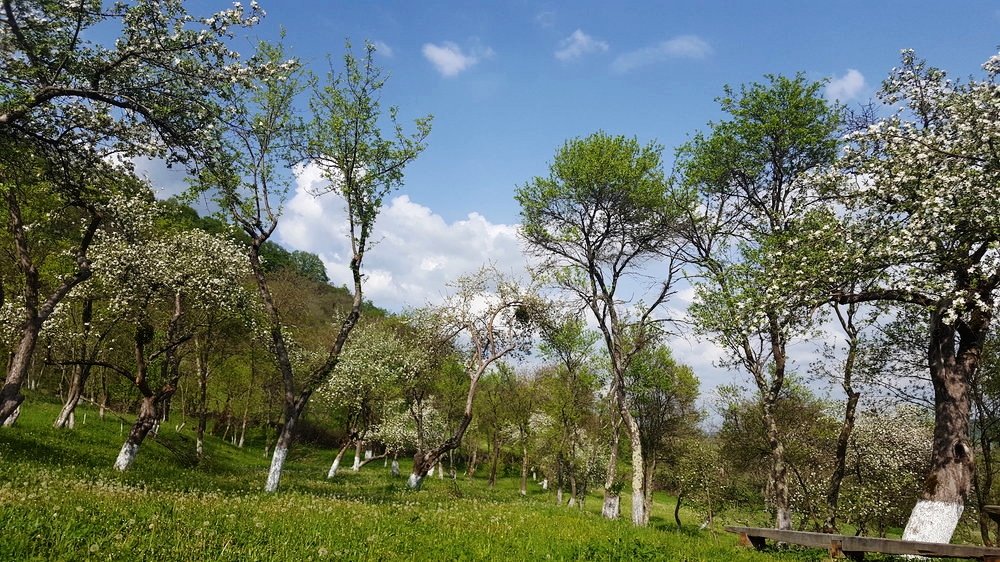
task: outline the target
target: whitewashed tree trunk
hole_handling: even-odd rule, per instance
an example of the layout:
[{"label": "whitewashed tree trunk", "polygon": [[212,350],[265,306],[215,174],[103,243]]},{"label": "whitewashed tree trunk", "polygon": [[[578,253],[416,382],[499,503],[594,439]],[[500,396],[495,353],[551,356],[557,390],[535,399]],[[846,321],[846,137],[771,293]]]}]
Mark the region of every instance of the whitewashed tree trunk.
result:
[{"label": "whitewashed tree trunk", "polygon": [[18,405],[8,417],[4,420],[3,425],[5,427],[11,427],[15,424],[21,413],[20,405]]},{"label": "whitewashed tree trunk", "polygon": [[395,457],[392,461],[391,468],[391,472],[392,476],[397,476],[397,478],[400,474],[400,469],[399,462]]},{"label": "whitewashed tree trunk", "polygon": [[366,448],[364,452],[364,459],[367,460],[371,459],[374,455],[372,449],[368,448]]},{"label": "whitewashed tree trunk", "polygon": [[407,487],[413,490],[420,490],[422,483],[424,477],[416,473],[411,473],[407,481]]},{"label": "whitewashed tree trunk", "polygon": [[548,490],[548,480],[547,478],[543,479],[543,480],[541,485],[543,490]]},{"label": "whitewashed tree trunk", "polygon": [[272,462],[270,466],[265,486],[265,491],[270,492],[274,492],[278,489],[283,465],[287,457],[288,450],[286,446],[280,445],[276,445],[272,457]]},{"label": "whitewashed tree trunk", "polygon": [[361,464],[362,444],[359,440],[356,445],[352,469],[353,472],[359,472]]},{"label": "whitewashed tree trunk", "polygon": [[439,479],[444,479],[444,471],[442,462],[439,460],[437,464],[437,470]]},{"label": "whitewashed tree trunk", "polygon": [[917,502],[910,515],[903,533],[902,540],[950,544],[951,538],[963,512],[964,505],[959,503],[929,500],[922,500]]},{"label": "whitewashed tree trunk", "polygon": [[557,488],[556,501],[557,505],[562,505],[563,501],[563,488],[564,487],[560,486]]},{"label": "whitewashed tree trunk", "polygon": [[616,494],[606,494],[604,498],[604,503],[602,509],[602,516],[608,519],[618,519],[620,516],[620,496]]},{"label": "whitewashed tree trunk", "polygon": [[349,440],[343,444],[339,450],[327,474],[327,478],[330,479],[335,477],[341,463],[343,457],[351,441]]},{"label": "whitewashed tree trunk", "polygon": [[117,458],[114,464],[114,469],[121,471],[125,471],[133,464],[138,452],[140,444],[126,441],[123,445]]},{"label": "whitewashed tree trunk", "polygon": [[114,468],[120,471],[125,471],[133,464],[141,444],[145,438],[158,424],[155,396],[144,396],[141,402],[138,416],[130,431],[114,464]]}]

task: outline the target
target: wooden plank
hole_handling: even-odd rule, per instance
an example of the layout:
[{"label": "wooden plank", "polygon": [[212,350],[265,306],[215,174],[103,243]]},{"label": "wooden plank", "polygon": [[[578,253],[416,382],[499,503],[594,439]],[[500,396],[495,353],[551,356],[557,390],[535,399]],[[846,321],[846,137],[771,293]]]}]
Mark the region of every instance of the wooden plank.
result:
[{"label": "wooden plank", "polygon": [[958,545],[869,537],[861,537],[797,531],[762,528],[727,526],[726,531],[737,533],[750,543],[756,537],[809,547],[827,549],[832,556],[844,554],[853,558],[858,554],[865,552],[874,552],[897,555],[918,555],[942,558],[970,558],[983,560],[989,562],[1000,562],[1000,548],[985,547],[972,545]]},{"label": "wooden plank", "polygon": [[829,549],[832,539],[845,538],[841,535],[800,531],[745,527],[727,526],[724,530],[738,534],[745,534],[749,537],[755,536],[787,543],[796,544],[816,548]]},{"label": "wooden plank", "polygon": [[845,537],[843,544],[843,551],[853,551],[876,552],[899,555],[919,555],[943,558],[973,558],[982,559],[988,556],[993,557],[1000,557],[1000,548],[995,548],[970,545],[960,545],[910,541],[870,537]]}]

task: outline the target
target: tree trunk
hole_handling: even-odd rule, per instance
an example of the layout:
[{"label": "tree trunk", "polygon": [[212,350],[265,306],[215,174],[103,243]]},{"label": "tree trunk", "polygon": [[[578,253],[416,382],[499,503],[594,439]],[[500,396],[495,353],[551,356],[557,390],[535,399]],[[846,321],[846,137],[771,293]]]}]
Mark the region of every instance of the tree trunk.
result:
[{"label": "tree trunk", "polygon": [[644,509],[647,522],[652,509],[653,491],[653,478],[655,473],[656,459],[654,458],[649,460],[644,470],[645,479],[644,486]]},{"label": "tree trunk", "polygon": [[469,464],[467,468],[467,475],[469,478],[473,478],[477,467],[477,461],[478,447],[473,448],[473,449]]},{"label": "tree trunk", "polygon": [[903,534],[903,540],[948,543],[960,518],[973,481],[974,469],[973,449],[969,440],[970,388],[971,377],[978,365],[981,341],[969,341],[963,336],[957,357],[955,351],[955,329],[944,324],[938,312],[932,319],[929,353],[931,376],[935,394],[935,426],[930,469],[926,478],[921,498],[912,511]]},{"label": "tree trunk", "polygon": [[644,470],[645,466],[639,424],[627,409],[625,398],[620,392],[618,399],[622,417],[629,435],[631,450],[632,478],[632,523],[637,526],[647,526],[649,515],[645,508],[645,477]]},{"label": "tree trunk", "polygon": [[396,453],[394,453],[391,464],[391,469],[390,471],[392,476],[397,477],[400,475],[400,469],[399,462],[397,458]]},{"label": "tree trunk", "polygon": [[140,404],[139,414],[126,439],[114,464],[114,468],[120,471],[125,471],[133,464],[141,444],[157,423],[158,419],[155,396],[144,396]]},{"label": "tree trunk", "polygon": [[674,517],[676,524],[679,529],[683,526],[679,515],[683,495],[683,491],[680,491],[677,496],[674,511]]},{"label": "tree trunk", "polygon": [[831,476],[826,499],[827,505],[827,516],[823,526],[823,531],[827,533],[835,533],[837,529],[836,521],[841,485],[846,472],[846,463],[847,451],[855,421],[855,415],[860,393],[853,391],[849,383],[844,387],[848,392],[848,400],[846,404],[844,418],[836,446],[834,470]]},{"label": "tree trunk", "polygon": [[358,472],[360,468],[362,459],[361,458],[362,453],[363,443],[359,438],[355,443],[355,449],[353,462],[352,467],[352,472]]},{"label": "tree trunk", "polygon": [[75,410],[81,398],[88,377],[91,371],[91,365],[87,364],[77,365],[73,368],[72,375],[65,402],[60,412],[53,425],[56,428],[66,428],[73,429],[73,424],[72,422]]},{"label": "tree trunk", "polygon": [[522,462],[521,473],[520,488],[519,493],[523,496],[527,495],[527,485],[528,463],[528,449],[526,444],[522,444]]},{"label": "tree trunk", "polygon": [[22,331],[20,340],[12,359],[3,386],[0,390],[0,421],[6,426],[13,425],[5,423],[25,398],[19,391],[27,378],[29,369],[36,345],[42,322],[34,321],[28,321]]},{"label": "tree trunk", "polygon": [[609,459],[606,471],[606,476],[604,488],[604,498],[602,510],[602,514],[605,518],[612,519],[618,519],[620,515],[620,493],[615,490],[617,475],[618,454],[620,434],[620,417],[616,414],[612,414],[614,418],[610,446],[610,452]]},{"label": "tree trunk", "polygon": [[310,396],[311,392],[304,391],[291,405],[286,403],[285,414],[285,420],[275,444],[272,456],[272,460],[265,485],[265,492],[275,492],[278,488],[284,463],[294,436],[294,429],[297,422],[304,410]]},{"label": "tree trunk", "polygon": [[351,442],[351,439],[347,439],[341,447],[338,452],[327,474],[327,478],[330,479],[335,477],[339,468],[341,461],[345,453]]},{"label": "tree trunk", "polygon": [[855,422],[855,412],[861,394],[853,389],[853,376],[859,343],[858,336],[859,331],[853,321],[858,309],[856,304],[850,304],[845,315],[838,305],[834,305],[834,309],[841,325],[847,336],[848,350],[844,365],[842,387],[848,399],[845,406],[844,418],[836,446],[834,470],[831,476],[826,499],[827,507],[827,516],[823,526],[824,533],[837,533],[836,517],[838,508],[840,488],[846,471],[846,462],[847,450]]},{"label": "tree trunk", "polygon": [[792,523],[789,489],[787,479],[787,465],[785,460],[783,443],[780,438],[779,432],[773,412],[774,400],[765,397],[764,411],[763,415],[771,457],[770,482],[771,500],[775,510],[775,528],[783,530],[792,530]]},{"label": "tree trunk", "polygon": [[577,500],[577,488],[576,479],[573,471],[571,469],[569,472],[570,498],[568,503],[568,507],[572,507],[576,506]]},{"label": "tree trunk", "polygon": [[491,489],[495,487],[500,448],[496,434],[495,433],[492,445],[492,453],[490,473],[488,481],[488,484]]},{"label": "tree trunk", "polygon": [[426,472],[424,464],[425,458],[423,451],[417,450],[414,455],[412,471],[407,480],[407,486],[413,490],[420,490]]}]

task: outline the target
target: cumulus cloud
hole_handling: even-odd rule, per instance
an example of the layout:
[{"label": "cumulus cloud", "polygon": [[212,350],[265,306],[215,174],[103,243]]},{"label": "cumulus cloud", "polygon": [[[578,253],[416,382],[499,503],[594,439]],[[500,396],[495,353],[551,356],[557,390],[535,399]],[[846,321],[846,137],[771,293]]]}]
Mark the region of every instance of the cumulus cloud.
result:
[{"label": "cumulus cloud", "polygon": [[[462,220],[448,222],[429,208],[400,195],[390,200],[382,210],[374,229],[375,246],[364,256],[365,296],[378,305],[395,311],[440,301],[447,292],[447,284],[461,275],[473,272],[491,261],[501,270],[524,276],[526,267],[519,243],[517,225],[495,224],[479,213],[470,213]],[[287,205],[277,234],[280,243],[287,248],[316,253],[323,260],[332,283],[340,285],[352,283],[348,263],[351,256],[343,201],[332,194],[313,196],[324,183],[320,169],[310,165],[298,171],[295,191]]]},{"label": "cumulus cloud", "polygon": [[377,53],[387,58],[392,58],[394,55],[394,51],[389,45],[382,41],[377,41],[372,42],[375,47]]},{"label": "cumulus cloud", "polygon": [[491,57],[493,53],[492,48],[474,48],[467,52],[454,42],[446,41],[440,44],[427,43],[423,45],[422,52],[425,58],[433,64],[437,71],[446,77],[453,77],[473,66],[483,59]]},{"label": "cumulus cloud", "polygon": [[560,41],[559,48],[554,54],[555,58],[562,61],[569,61],[578,59],[585,55],[595,53],[606,52],[609,48],[609,44],[605,41],[596,39],[584,33],[581,29],[577,29],[568,37]]},{"label": "cumulus cloud", "polygon": [[670,59],[684,58],[693,59],[701,59],[710,55],[713,51],[711,47],[706,41],[695,35],[681,35],[652,46],[646,47],[620,55],[613,61],[612,68],[617,72],[624,73],[637,68],[654,64]]},{"label": "cumulus cloud", "polygon": [[826,97],[830,100],[845,102],[857,97],[867,86],[865,79],[862,73],[855,69],[848,69],[844,75],[839,77],[833,77],[827,85],[825,91]]}]

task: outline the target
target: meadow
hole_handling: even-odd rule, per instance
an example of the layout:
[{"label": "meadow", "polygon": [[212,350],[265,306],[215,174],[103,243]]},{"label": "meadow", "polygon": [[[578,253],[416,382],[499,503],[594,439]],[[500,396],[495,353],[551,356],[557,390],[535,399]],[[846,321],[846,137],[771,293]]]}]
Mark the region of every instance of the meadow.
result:
[{"label": "meadow", "polygon": [[555,493],[532,481],[527,498],[517,494],[518,478],[501,478],[492,490],[483,478],[428,478],[421,492],[406,490],[404,477],[393,477],[381,461],[372,462],[354,474],[349,467],[332,480],[323,478],[334,452],[303,444],[294,447],[278,494],[261,492],[268,462],[261,443],[252,441],[243,450],[210,436],[205,460],[196,461],[192,433],[169,422],[143,446],[135,465],[124,474],[110,468],[130,421],[110,414],[102,421],[94,410],[81,405],[75,430],[57,430],[50,427],[59,405],[33,396],[15,428],[0,429],[0,560],[413,560],[821,560],[825,552],[804,550],[752,551],[738,547],[734,536],[721,530],[725,523],[763,523],[767,514],[737,513],[716,521],[711,529],[700,530],[701,515],[682,508],[683,528],[677,529],[673,519],[674,498],[657,495],[650,528],[636,528],[626,522],[601,519],[599,490],[591,494],[582,510],[555,505]]}]

